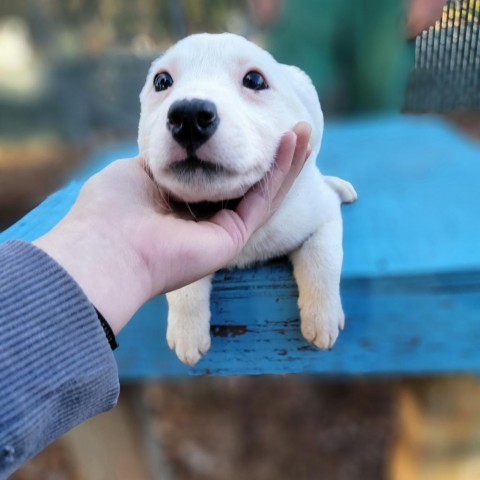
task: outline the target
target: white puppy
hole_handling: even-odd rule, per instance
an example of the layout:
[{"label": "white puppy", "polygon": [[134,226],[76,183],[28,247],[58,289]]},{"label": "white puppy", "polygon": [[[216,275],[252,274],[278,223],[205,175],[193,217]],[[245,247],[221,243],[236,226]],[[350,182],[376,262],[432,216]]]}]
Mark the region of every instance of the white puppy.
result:
[{"label": "white puppy", "polygon": [[[140,154],[159,187],[169,198],[174,210],[188,212],[196,217],[221,207],[226,201],[240,198],[271,169],[281,137],[299,121],[306,121],[313,127],[311,141],[313,149],[310,157],[281,206],[268,222],[253,235],[242,251],[228,267],[241,267],[289,253],[298,286],[302,333],[306,339],[323,349],[332,347],[344,322],[339,290],[342,259],[342,226],[340,203],[356,201],[356,192],[349,183],[334,177],[323,177],[315,164],[323,133],[323,116],[315,89],[307,75],[297,68],[280,64],[268,53],[241,37],[231,34],[199,34],[184,38],[153,63],[141,94],[141,115],[138,138]],[[169,345],[183,362],[194,365],[210,348],[210,304],[211,277],[207,277],[167,295],[169,307],[167,338]]]}]

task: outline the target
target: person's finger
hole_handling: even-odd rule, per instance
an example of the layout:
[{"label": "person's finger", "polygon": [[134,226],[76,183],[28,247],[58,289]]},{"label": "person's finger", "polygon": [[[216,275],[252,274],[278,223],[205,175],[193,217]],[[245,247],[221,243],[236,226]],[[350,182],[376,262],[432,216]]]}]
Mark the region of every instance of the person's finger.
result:
[{"label": "person's finger", "polygon": [[412,39],[421,34],[425,30],[429,28],[442,18],[442,13],[446,3],[446,0],[410,0],[408,7],[406,26],[407,39]]},{"label": "person's finger", "polygon": [[292,132],[287,133],[282,139],[273,169],[268,175],[248,192],[238,206],[236,211],[245,224],[247,232],[251,234],[268,219],[280,204],[295,180],[305,163],[311,131],[311,127],[304,121],[295,126]]},{"label": "person's finger", "polygon": [[312,148],[309,142],[311,134],[311,126],[305,122],[301,122],[295,126],[293,130],[297,137],[297,141],[295,150],[290,169],[274,199],[273,205],[273,209],[276,209],[290,189],[303,167],[306,161],[311,154]]}]

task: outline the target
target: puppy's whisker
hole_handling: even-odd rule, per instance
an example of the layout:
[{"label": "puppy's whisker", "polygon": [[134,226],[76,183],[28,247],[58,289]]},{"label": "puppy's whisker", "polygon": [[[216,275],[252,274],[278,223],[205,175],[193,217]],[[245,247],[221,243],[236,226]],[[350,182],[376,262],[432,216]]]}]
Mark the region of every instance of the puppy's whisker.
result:
[{"label": "puppy's whisker", "polygon": [[173,211],[173,209],[170,200],[170,196],[169,192],[162,189],[160,187],[157,183],[157,187],[158,191],[157,203],[159,208],[167,211]]},{"label": "puppy's whisker", "polygon": [[[141,160],[141,165],[148,177],[143,179],[144,187],[144,191],[150,191],[153,203],[160,209],[162,208],[169,207],[168,200],[166,201],[164,197],[164,191],[160,187],[153,174],[153,172],[149,164],[142,155]],[[149,183],[150,181],[154,183],[156,189],[151,189]]]},{"label": "puppy's whisker", "polygon": [[266,193],[269,208],[271,208],[272,202],[271,193],[269,188],[268,187],[269,182],[272,174],[271,172],[267,172],[267,173],[261,180],[261,187]]},{"label": "puppy's whisker", "polygon": [[174,210],[174,207],[172,206],[170,193],[169,192],[165,192],[165,202],[169,210],[172,211]]},{"label": "puppy's whisker", "polygon": [[196,215],[195,214],[192,210],[189,203],[186,202],[185,204],[189,212],[195,221],[198,220]]}]

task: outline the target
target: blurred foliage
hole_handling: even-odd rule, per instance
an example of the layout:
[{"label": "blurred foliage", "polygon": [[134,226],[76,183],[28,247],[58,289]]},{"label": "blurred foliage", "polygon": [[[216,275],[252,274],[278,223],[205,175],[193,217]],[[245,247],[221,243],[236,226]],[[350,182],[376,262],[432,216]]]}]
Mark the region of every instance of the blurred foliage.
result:
[{"label": "blurred foliage", "polygon": [[24,19],[29,27],[33,42],[37,48],[55,54],[67,54],[96,51],[111,48],[117,49],[128,48],[148,50],[160,47],[164,48],[186,34],[202,31],[218,32],[232,29],[231,17],[245,14],[245,3],[232,0],[87,0],[3,0],[0,4],[0,22],[3,17],[17,16]]},{"label": "blurred foliage", "polygon": [[409,112],[422,113],[434,111],[440,112],[451,111],[480,111],[480,0],[466,0],[458,1],[450,0],[446,5],[441,19],[434,25],[417,37],[415,47],[415,66],[410,75],[404,106],[404,110]]},{"label": "blurred foliage", "polygon": [[21,138],[35,136],[52,136],[71,141],[86,142],[96,133],[106,133],[135,135],[139,112],[138,96],[151,60],[177,40],[191,33],[202,31],[216,32],[229,31],[244,33],[246,22],[246,3],[231,0],[1,0],[0,5],[0,138]]},{"label": "blurred foliage", "polygon": [[[72,141],[85,142],[98,133],[135,135],[139,112],[138,96],[151,60],[177,40],[189,34],[201,31],[217,32],[228,31],[243,34],[250,38],[256,32],[247,12],[248,0],[0,0],[0,138],[21,138],[45,134]],[[399,107],[402,103],[406,79],[413,63],[414,49],[405,43],[403,22],[405,2],[398,0],[359,0],[353,3],[348,0],[288,0],[283,3],[285,9],[282,17],[263,31],[263,41],[280,61],[297,65],[308,73],[316,85],[325,111],[339,113]],[[450,0],[456,7],[448,21],[459,25],[465,17],[478,29],[478,15],[480,0]],[[429,88],[433,81],[422,73],[420,80]],[[464,7],[475,2],[474,10]]]}]

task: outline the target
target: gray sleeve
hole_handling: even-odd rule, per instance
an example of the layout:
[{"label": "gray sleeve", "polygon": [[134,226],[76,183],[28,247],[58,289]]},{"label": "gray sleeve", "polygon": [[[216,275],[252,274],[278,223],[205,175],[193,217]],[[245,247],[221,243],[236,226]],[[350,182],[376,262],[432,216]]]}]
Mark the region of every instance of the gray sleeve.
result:
[{"label": "gray sleeve", "polygon": [[41,250],[28,243],[19,241],[10,241],[0,245],[0,480],[5,478],[58,437],[86,419],[111,408],[116,404],[119,391],[117,367],[110,347],[93,308],[79,286],[62,267]]}]

